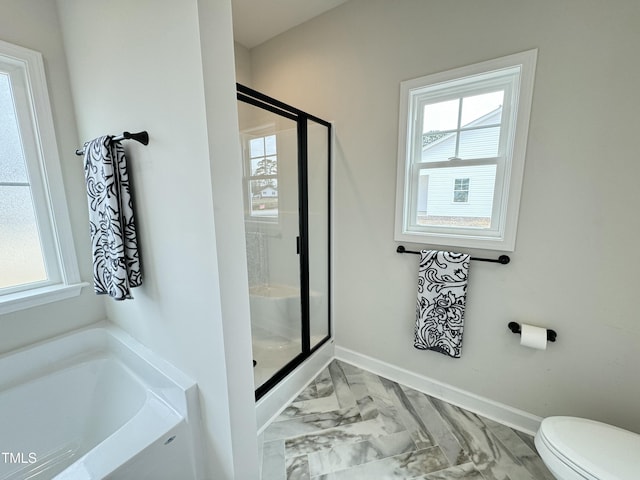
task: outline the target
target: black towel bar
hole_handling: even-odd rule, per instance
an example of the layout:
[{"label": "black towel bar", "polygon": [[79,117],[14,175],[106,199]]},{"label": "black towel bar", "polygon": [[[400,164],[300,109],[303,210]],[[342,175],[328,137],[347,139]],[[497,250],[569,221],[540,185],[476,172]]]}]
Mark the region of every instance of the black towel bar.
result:
[{"label": "black towel bar", "polygon": [[[116,136],[112,139],[117,142],[124,140],[132,139],[144,145],[148,145],[149,141],[149,135],[147,131],[143,131],[135,133],[131,133],[126,131],[119,136]],[[81,149],[76,149],[76,155],[84,155],[84,147]]]},{"label": "black towel bar", "polygon": [[[521,325],[516,322],[509,322],[508,327],[513,333],[517,334],[521,334]],[[557,341],[556,340],[557,334],[554,330],[550,329],[547,329],[547,337],[548,341],[553,342]]]},{"label": "black towel bar", "polygon": [[[498,263],[504,265],[510,263],[510,257],[506,255],[502,255],[497,259],[489,259],[485,258],[471,257],[471,260],[476,261],[489,262],[494,263]],[[418,251],[413,251],[407,250],[403,245],[399,245],[396,250],[397,253],[404,253],[415,254],[419,255],[422,253]]]}]

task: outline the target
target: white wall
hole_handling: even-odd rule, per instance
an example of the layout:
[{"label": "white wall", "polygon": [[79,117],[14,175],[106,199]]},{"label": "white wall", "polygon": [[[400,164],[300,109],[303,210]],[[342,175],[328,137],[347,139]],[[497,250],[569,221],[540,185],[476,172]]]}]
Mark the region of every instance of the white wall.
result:
[{"label": "white wall", "polygon": [[245,47],[237,43],[234,43],[234,53],[236,77],[237,81],[238,82],[246,86],[251,87],[251,74],[250,51]]},{"label": "white wall", "polygon": [[177,2],[170,0],[111,0],[58,0],[80,137],[85,140],[107,133],[147,130],[151,136],[149,146],[126,142],[134,194],[145,283],[133,291],[134,300],[119,302],[106,301],[108,317],[143,343],[197,380],[200,389],[205,435],[203,446],[208,465],[208,479],[257,478],[257,451],[246,272],[242,218],[240,159],[237,132],[230,0],[194,0]]},{"label": "white wall", "polygon": [[[212,368],[208,363],[204,365],[202,376],[207,376],[210,369],[215,373],[225,371],[229,404],[228,420],[230,424],[231,444],[233,455],[233,479],[258,478],[258,471],[256,410],[254,393],[251,336],[242,193],[242,164],[238,130],[238,118],[234,72],[234,54],[232,42],[231,4],[229,0],[198,0],[202,63],[203,67],[208,140],[211,168],[210,179],[211,183],[216,231],[216,252],[218,260],[217,276],[220,286],[221,307],[225,352],[225,363]],[[209,402],[214,422],[221,422],[215,403]],[[225,391],[214,382],[207,385],[215,392]],[[207,352],[211,347],[205,338],[203,353]]]},{"label": "white wall", "polygon": [[[79,146],[74,112],[68,77],[67,63],[55,3],[41,0],[3,0],[0,6],[0,40],[42,52],[55,127],[65,191],[82,281],[92,281],[91,261],[88,253],[90,248],[86,196],[81,157],[75,156],[75,151]],[[91,288],[84,288],[80,296],[75,298],[0,316],[0,353],[8,351],[100,320],[105,317],[105,309],[102,300],[96,297]]]},{"label": "white wall", "polygon": [[[640,431],[638,365],[640,361],[640,321],[636,299],[640,284],[635,250],[640,229],[640,190],[636,185],[640,172],[636,144],[640,65],[636,51],[640,41],[640,7],[635,0],[604,2],[576,0],[498,1],[353,0],[250,51],[253,88],[336,123],[335,284],[335,344],[541,416],[556,414],[582,415]],[[533,48],[539,51],[517,243],[510,266],[472,263],[462,360],[413,349],[416,257],[396,254],[393,238],[399,82]],[[506,325],[513,320],[551,327],[558,331],[558,341],[543,352],[520,347]]]}]

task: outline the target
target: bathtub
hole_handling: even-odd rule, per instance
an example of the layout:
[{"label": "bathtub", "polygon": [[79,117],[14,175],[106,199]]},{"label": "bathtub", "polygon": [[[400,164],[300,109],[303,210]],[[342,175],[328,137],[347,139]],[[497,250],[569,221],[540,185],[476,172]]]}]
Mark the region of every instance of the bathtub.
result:
[{"label": "bathtub", "polygon": [[197,385],[174,367],[161,359],[116,327],[105,323],[68,334],[0,356],[0,480],[27,480],[150,479],[157,480],[194,479],[200,477],[199,453],[194,446],[199,445]]}]

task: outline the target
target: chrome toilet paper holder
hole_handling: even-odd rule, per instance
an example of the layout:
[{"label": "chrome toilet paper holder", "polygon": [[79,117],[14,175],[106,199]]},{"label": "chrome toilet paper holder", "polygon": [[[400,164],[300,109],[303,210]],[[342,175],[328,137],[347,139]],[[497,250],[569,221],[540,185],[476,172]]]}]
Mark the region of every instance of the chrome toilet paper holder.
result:
[{"label": "chrome toilet paper holder", "polygon": [[[521,325],[516,322],[511,322],[508,324],[508,328],[515,334],[521,334]],[[547,340],[551,342],[555,342],[556,340],[557,335],[556,331],[551,329],[547,329]]]}]

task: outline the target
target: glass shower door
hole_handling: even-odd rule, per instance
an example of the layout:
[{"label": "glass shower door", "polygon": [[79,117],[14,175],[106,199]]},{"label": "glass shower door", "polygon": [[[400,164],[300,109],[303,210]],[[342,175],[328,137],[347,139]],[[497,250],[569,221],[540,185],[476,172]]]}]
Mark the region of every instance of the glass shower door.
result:
[{"label": "glass shower door", "polygon": [[315,348],[329,336],[329,318],[330,292],[329,263],[330,244],[329,219],[330,215],[329,204],[330,193],[329,188],[329,170],[330,128],[309,118],[306,122],[307,140],[307,176],[309,180],[307,184],[308,214],[308,230],[309,300],[309,323],[310,349]]},{"label": "glass shower door", "polygon": [[299,248],[299,214],[297,121],[277,112],[266,110],[260,106],[239,101],[238,105],[244,169],[244,203],[246,242],[249,283],[255,389],[263,386],[288,364],[302,353],[301,322],[302,323]]}]

